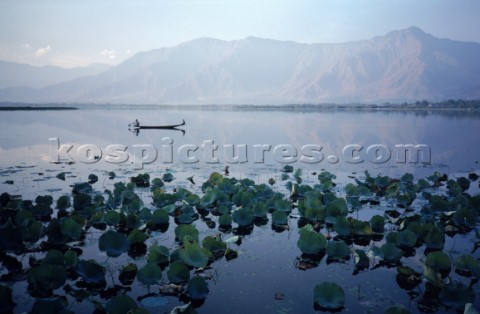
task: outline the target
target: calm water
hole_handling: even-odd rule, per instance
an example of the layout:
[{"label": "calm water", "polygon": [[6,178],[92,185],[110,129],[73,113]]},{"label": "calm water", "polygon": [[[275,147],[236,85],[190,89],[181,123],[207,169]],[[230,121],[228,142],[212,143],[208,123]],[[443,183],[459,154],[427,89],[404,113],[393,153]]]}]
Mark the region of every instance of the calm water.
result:
[{"label": "calm water", "polygon": [[[390,111],[354,112],[239,111],[138,109],[126,108],[84,108],[76,111],[27,111],[1,112],[0,120],[0,193],[20,194],[26,199],[45,194],[52,194],[54,198],[70,191],[69,184],[85,180],[90,173],[117,172],[118,180],[128,182],[128,177],[140,172],[150,172],[154,178],[169,170],[175,175],[175,186],[182,186],[198,193],[200,184],[206,180],[212,171],[222,172],[227,164],[232,177],[253,179],[258,183],[265,183],[270,177],[277,180],[276,190],[285,191],[279,176],[286,157],[294,168],[304,169],[304,182],[316,184],[316,176],[312,173],[325,169],[337,174],[340,185],[347,183],[351,174],[361,176],[366,169],[373,175],[380,174],[398,177],[407,171],[420,178],[438,171],[450,174],[467,174],[480,169],[480,115],[466,112],[394,112]],[[251,235],[247,235],[239,249],[240,257],[230,262],[223,260],[214,263],[215,277],[209,283],[210,295],[199,309],[200,313],[314,313],[312,289],[317,283],[325,280],[338,282],[347,294],[346,312],[382,312],[386,305],[401,303],[414,312],[418,311],[415,305],[410,305],[407,293],[395,284],[395,273],[385,267],[351,276],[352,262],[345,264],[336,263],[328,265],[324,262],[314,270],[302,271],[295,268],[295,262],[300,253],[296,245],[298,238],[296,222],[292,221],[290,231],[277,233],[268,225],[255,228]],[[430,163],[424,155],[416,163],[408,159],[403,163],[396,145],[424,145],[430,151]],[[180,123],[184,119],[187,124],[181,128],[186,132],[167,130],[142,130],[137,134],[128,130],[128,124],[137,119],[144,125],[164,125]],[[57,137],[60,144],[74,145],[69,154],[74,163],[52,164],[51,159],[58,151],[49,139]],[[118,144],[126,147],[127,162],[113,163],[107,161],[108,154],[107,145]],[[99,158],[90,164],[81,160],[86,157],[77,151],[79,147],[88,144]],[[29,311],[32,300],[23,294],[20,283],[16,294],[22,300],[15,312]],[[169,303],[163,307],[151,309],[157,312],[169,312],[173,306],[180,304],[176,298],[168,297]],[[103,179],[93,186],[98,191],[112,187],[112,181]],[[218,231],[210,229],[200,222],[197,226],[204,236]],[[79,312],[91,310],[89,301],[78,304]],[[241,162],[233,161],[228,149],[233,146]],[[68,172],[65,183],[54,177],[60,172]],[[349,145],[355,145],[354,156],[342,150]],[[302,156],[316,158],[315,163],[307,163],[300,160]],[[365,152],[372,145],[380,149],[377,154]],[[450,239],[447,244],[458,249],[463,246]],[[137,169],[140,157],[146,158],[142,170]],[[173,243],[172,234],[167,232],[162,238]],[[134,145],[143,145],[145,152],[142,156]],[[197,184],[193,186],[186,178],[192,175]],[[275,292],[285,296],[283,300],[275,300]],[[316,151],[312,153],[305,145],[315,145]],[[154,150],[159,154],[155,160],[149,159]],[[352,163],[354,157],[361,158],[363,162]],[[136,296],[147,293],[139,287]],[[216,151],[209,148],[211,144],[218,145]],[[186,147],[191,148],[190,155],[185,155]],[[282,158],[282,147],[288,150]],[[247,147],[244,159],[242,147]],[[263,152],[258,146],[267,145]],[[146,192],[145,199],[152,197]],[[390,159],[384,158],[388,152]]]}]

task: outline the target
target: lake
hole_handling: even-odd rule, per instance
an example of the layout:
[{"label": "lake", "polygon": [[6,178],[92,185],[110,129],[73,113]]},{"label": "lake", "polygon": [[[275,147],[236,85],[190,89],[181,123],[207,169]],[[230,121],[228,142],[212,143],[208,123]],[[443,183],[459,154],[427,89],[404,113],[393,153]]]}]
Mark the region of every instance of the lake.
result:
[{"label": "lake", "polygon": [[[164,190],[171,194],[181,187],[203,197],[202,184],[209,180],[211,172],[218,172],[228,178],[251,179],[256,185],[267,184],[275,192],[283,193],[286,199],[293,195],[292,184],[313,186],[319,183],[318,175],[325,171],[335,175],[335,185],[324,189],[342,198],[352,196],[345,192],[345,186],[381,176],[400,179],[406,172],[412,174],[415,182],[439,172],[454,179],[480,173],[480,116],[478,112],[460,111],[328,110],[225,110],[121,106],[80,106],[78,110],[52,111],[3,111],[0,116],[0,194],[21,195],[24,200],[33,200],[40,195],[51,195],[55,201],[64,194],[70,196],[74,183],[89,181],[89,174],[95,174],[100,179],[91,187],[108,199],[105,189],[114,190],[117,182],[127,183],[138,174],[149,173],[152,180],[170,172],[175,180],[165,183]],[[425,281],[414,289],[405,289],[398,283],[397,264],[385,266],[369,254],[370,266],[355,275],[355,258],[333,262],[322,256],[315,264],[304,257],[298,246],[300,228],[305,224],[295,195],[291,200],[295,207],[288,214],[288,223],[279,228],[271,224],[271,216],[265,221],[255,221],[251,228],[218,228],[218,214],[206,212],[192,223],[200,233],[200,240],[207,236],[220,235],[223,241],[239,235],[242,243],[227,243],[239,256],[230,260],[223,257],[212,262],[203,275],[208,278],[208,296],[200,302],[194,302],[199,313],[315,313],[313,290],[317,284],[325,281],[338,283],[345,293],[344,312],[382,313],[391,305],[400,304],[412,312],[455,312],[459,309],[449,301],[449,306],[428,303],[429,296]],[[86,237],[72,245],[83,249],[82,259],[95,259],[108,269],[107,288],[119,286],[141,306],[154,313],[169,313],[174,307],[190,301],[183,293],[180,297],[159,294],[159,288],[169,282],[164,268],[161,283],[146,287],[136,280],[131,285],[123,285],[116,279],[122,267],[129,263],[138,264],[139,268],[146,264],[148,254],[128,255],[112,258],[97,249],[98,239],[105,230],[85,227]],[[368,221],[376,214],[389,220],[384,230],[397,231],[396,219],[384,214],[386,210],[398,210],[403,218],[419,213],[428,203],[418,191],[418,198],[408,206],[412,212],[399,207],[378,193],[353,210],[349,200],[349,218]],[[445,237],[444,252],[448,252],[453,264],[460,255],[469,254],[476,240],[472,229],[478,228],[478,215],[476,226],[467,231],[455,232]],[[29,311],[35,300],[27,291],[27,280],[4,280],[13,289],[14,313]],[[102,296],[97,292],[79,302],[62,287],[54,291],[54,295],[66,295],[70,310],[79,313],[93,311],[92,299],[106,305],[111,296]],[[167,230],[151,231],[145,244],[161,243],[172,251],[179,247],[174,233],[177,224],[171,216]],[[425,245],[419,240],[401,260],[401,264],[422,272],[425,258]],[[386,242],[384,235],[363,242],[344,238],[352,253],[358,249],[367,251]],[[26,253],[8,253],[21,261],[24,269],[30,268],[27,256],[43,257],[40,247],[41,239],[30,246]],[[136,192],[147,208],[154,210],[155,193],[146,188],[137,188]],[[186,123],[175,130],[149,129],[132,130],[131,124],[136,118],[143,127]],[[452,271],[450,278],[467,286],[472,276],[462,276]],[[477,297],[473,303],[480,309],[479,284],[472,279],[472,291]],[[337,233],[331,226],[315,225],[326,237]],[[478,195],[478,180],[472,180],[465,193]],[[442,195],[449,192],[443,183],[439,190],[424,188],[428,192]],[[79,290],[77,278],[68,278],[67,283]],[[6,275],[9,271],[5,261],[0,269],[0,275]],[[115,172],[115,178],[109,179],[109,172]],[[479,259],[478,251],[471,255]]]}]

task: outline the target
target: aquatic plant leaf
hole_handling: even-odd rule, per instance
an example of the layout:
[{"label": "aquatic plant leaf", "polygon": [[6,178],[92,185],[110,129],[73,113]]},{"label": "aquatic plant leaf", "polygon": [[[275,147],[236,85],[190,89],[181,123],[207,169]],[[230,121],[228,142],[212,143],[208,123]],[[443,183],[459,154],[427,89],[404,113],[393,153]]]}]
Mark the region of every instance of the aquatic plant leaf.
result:
[{"label": "aquatic plant leaf", "polygon": [[425,237],[424,241],[428,249],[433,249],[439,250],[443,249],[445,241],[445,234],[439,227],[435,225],[430,230]]},{"label": "aquatic plant leaf", "polygon": [[378,233],[382,233],[384,232],[385,220],[383,216],[378,215],[374,215],[371,219],[370,221],[370,225],[373,232]]},{"label": "aquatic plant leaf", "polygon": [[109,230],[103,234],[99,239],[98,246],[101,251],[106,253],[110,257],[119,257],[122,253],[127,252],[130,246],[130,243],[126,235],[115,231]]},{"label": "aquatic plant leaf", "polygon": [[374,255],[379,257],[383,259],[384,261],[388,262],[392,262],[394,263],[400,261],[403,255],[402,251],[393,244],[391,243],[386,243],[380,247],[374,246],[373,246],[371,250]]},{"label": "aquatic plant leaf", "polygon": [[385,310],[385,314],[410,314],[411,312],[406,309],[401,305],[394,305],[389,307]]},{"label": "aquatic plant leaf", "polygon": [[152,285],[158,283],[162,278],[162,271],[160,267],[155,263],[148,263],[138,270],[137,275],[137,280],[141,283],[145,285]]},{"label": "aquatic plant leaf", "polygon": [[144,174],[139,174],[135,177],[131,177],[130,180],[131,183],[135,184],[135,186],[140,187],[149,187],[150,185],[150,175],[147,173],[142,173]]},{"label": "aquatic plant leaf", "polygon": [[196,300],[201,300],[205,299],[208,295],[209,291],[208,285],[206,281],[203,277],[197,276],[196,276],[189,280],[187,287],[187,290],[189,295],[191,299]]},{"label": "aquatic plant leaf", "polygon": [[[169,299],[167,297],[161,296],[149,296],[151,297],[142,298],[140,302],[140,303],[142,306],[150,308],[155,307],[164,307],[169,303]],[[146,312],[146,314],[150,313],[149,312],[145,310]]]},{"label": "aquatic plant leaf", "polygon": [[223,256],[227,247],[226,243],[222,241],[220,237],[216,237],[208,236],[202,240],[202,246],[206,249],[210,251],[211,251],[214,256]]},{"label": "aquatic plant leaf", "polygon": [[175,233],[176,237],[180,242],[184,242],[184,238],[187,236],[191,239],[198,242],[199,233],[197,229],[196,229],[194,225],[178,225],[175,229]]},{"label": "aquatic plant leaf", "polygon": [[169,213],[165,210],[162,208],[160,209],[156,209],[152,214],[151,222],[152,220],[155,224],[164,225],[169,223]]},{"label": "aquatic plant leaf", "polygon": [[327,245],[327,241],[325,237],[320,233],[314,231],[308,230],[309,229],[304,227],[299,230],[300,236],[297,242],[297,247],[305,254],[315,254],[321,251],[326,249]]},{"label": "aquatic plant leaf", "polygon": [[77,274],[82,277],[85,282],[91,284],[101,284],[105,283],[105,268],[99,264],[94,260],[79,260],[76,269]]},{"label": "aquatic plant leaf", "polygon": [[45,295],[51,294],[52,291],[61,287],[65,284],[66,280],[66,272],[64,266],[46,264],[42,264],[31,269],[28,274],[28,279],[29,287],[34,291]]},{"label": "aquatic plant leaf", "polygon": [[284,211],[277,210],[272,213],[272,224],[277,225],[286,225],[288,222],[288,214]]},{"label": "aquatic plant leaf", "polygon": [[460,227],[464,227],[468,229],[474,228],[476,224],[476,219],[478,215],[474,209],[467,207],[463,207],[459,209],[453,214],[453,215],[452,219],[455,224],[456,225]]},{"label": "aquatic plant leaf", "polygon": [[167,182],[172,182],[174,179],[173,175],[171,174],[173,173],[166,172],[168,173],[164,173],[162,177],[162,179],[163,181],[169,183]]},{"label": "aquatic plant leaf", "polygon": [[345,294],[342,288],[333,282],[325,282],[319,284],[315,286],[314,291],[314,303],[318,305],[320,308],[330,310],[337,310],[343,308],[345,303]]},{"label": "aquatic plant leaf", "polygon": [[104,218],[105,223],[110,226],[117,226],[120,221],[121,217],[119,213],[113,210],[110,210],[105,213]]},{"label": "aquatic plant leaf", "polygon": [[232,212],[232,220],[240,226],[248,226],[252,224],[253,222],[253,210],[246,208],[241,208]]},{"label": "aquatic plant leaf", "polygon": [[369,222],[352,219],[351,222],[351,227],[352,233],[356,236],[369,236],[373,233]]},{"label": "aquatic plant leaf", "polygon": [[130,297],[126,295],[118,295],[112,299],[107,302],[106,307],[107,314],[125,314],[129,313],[135,309],[137,308],[137,304],[135,300]]},{"label": "aquatic plant leaf", "polygon": [[233,220],[231,216],[231,215],[226,213],[226,214],[221,215],[218,220],[219,225],[222,226],[229,226],[231,225]]},{"label": "aquatic plant leaf", "polygon": [[89,184],[93,184],[97,182],[98,180],[98,176],[94,174],[90,174],[88,177],[88,182]]},{"label": "aquatic plant leaf", "polygon": [[60,266],[64,266],[64,257],[63,253],[57,250],[52,249],[47,252],[42,262],[43,264],[56,265]]},{"label": "aquatic plant leaf", "polygon": [[368,269],[370,265],[370,261],[365,251],[358,249],[357,249],[353,251],[354,257],[354,261],[355,269],[357,270]]},{"label": "aquatic plant leaf", "polygon": [[138,272],[138,268],[136,264],[132,263],[129,263],[123,267],[119,275],[119,279],[122,284],[125,285],[129,285],[133,283],[135,279]]},{"label": "aquatic plant leaf", "polygon": [[43,224],[39,221],[35,221],[35,222],[25,229],[23,233],[23,240],[32,244],[36,243],[40,238],[42,234],[44,227],[43,229]]},{"label": "aquatic plant leaf", "polygon": [[326,205],[326,216],[328,217],[347,216],[348,212],[348,209],[346,201],[344,198],[338,198]]},{"label": "aquatic plant leaf", "polygon": [[480,261],[472,256],[470,255],[461,255],[463,256],[459,256],[455,262],[455,266],[456,270],[457,270],[464,273],[471,274],[476,278],[480,278]]},{"label": "aquatic plant leaf", "polygon": [[66,269],[75,269],[78,263],[78,256],[76,252],[72,250],[68,250],[70,251],[66,251],[63,256],[64,260],[64,264]]},{"label": "aquatic plant leaf", "polygon": [[184,247],[180,253],[182,260],[188,265],[198,268],[202,268],[206,266],[209,260],[209,251],[205,249],[200,247],[195,243],[189,243],[188,241],[184,243]]},{"label": "aquatic plant leaf", "polygon": [[465,304],[469,303],[473,303],[475,297],[475,293],[473,289],[462,284],[458,283],[452,282],[442,288],[439,295],[439,298],[442,304],[454,307],[458,309],[464,309]]},{"label": "aquatic plant leaf", "polygon": [[62,195],[57,199],[56,206],[59,210],[64,210],[70,207],[71,205],[70,197],[66,195]]},{"label": "aquatic plant leaf", "polygon": [[447,275],[451,270],[451,261],[448,255],[441,251],[436,251],[438,252],[430,252],[427,256],[426,260],[425,261],[425,266],[426,266],[432,269],[433,271],[438,272],[445,272]]},{"label": "aquatic plant leaf", "polygon": [[327,246],[326,251],[328,258],[336,261],[345,260],[350,258],[350,249],[346,243],[342,240],[338,240],[340,241],[330,241]]},{"label": "aquatic plant leaf", "polygon": [[259,218],[263,218],[267,217],[268,209],[268,207],[266,203],[262,202],[256,202],[253,206],[253,213],[254,217]]},{"label": "aquatic plant leaf", "polygon": [[416,245],[417,239],[417,235],[416,237],[415,233],[410,230],[407,229],[402,231],[398,232],[397,236],[396,245],[401,248],[412,248]]},{"label": "aquatic plant leaf", "polygon": [[143,243],[148,239],[148,235],[142,232],[137,229],[133,229],[128,236],[128,239],[131,245]]},{"label": "aquatic plant leaf", "polygon": [[71,218],[67,218],[65,219],[61,219],[60,221],[62,234],[63,234],[74,240],[79,239],[83,232],[83,226],[73,219]]},{"label": "aquatic plant leaf", "polygon": [[181,283],[188,281],[190,278],[190,271],[187,265],[184,263],[180,261],[175,261],[171,263],[170,264],[168,268],[167,273],[168,280],[172,283],[178,284]]},{"label": "aquatic plant leaf", "polygon": [[54,297],[52,298],[38,298],[33,305],[31,311],[28,313],[35,314],[55,313],[64,314],[71,314],[75,313],[69,310],[68,309],[68,302],[66,297]]}]

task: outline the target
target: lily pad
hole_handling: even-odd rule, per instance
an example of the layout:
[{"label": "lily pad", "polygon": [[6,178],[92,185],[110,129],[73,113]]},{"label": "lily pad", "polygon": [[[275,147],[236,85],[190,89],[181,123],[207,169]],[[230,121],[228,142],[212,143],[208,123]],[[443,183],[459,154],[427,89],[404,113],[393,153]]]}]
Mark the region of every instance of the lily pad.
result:
[{"label": "lily pad", "polygon": [[99,264],[94,260],[80,260],[77,265],[76,271],[78,275],[80,275],[85,282],[89,284],[101,285],[105,283],[105,268]]},{"label": "lily pad", "polygon": [[180,261],[173,261],[169,266],[167,272],[167,276],[170,282],[176,284],[182,283],[188,281],[190,278],[190,271],[187,265],[184,263]]},{"label": "lily pad", "polygon": [[190,266],[198,268],[202,268],[206,266],[209,260],[209,252],[207,249],[198,247],[198,244],[194,243],[185,242],[184,247],[181,251],[181,256],[183,261]]},{"label": "lily pad", "polygon": [[195,276],[188,282],[187,289],[189,295],[191,299],[196,300],[201,300],[205,299],[208,295],[209,291],[208,285],[206,281],[203,277],[197,276]]},{"label": "lily pad", "polygon": [[137,308],[137,304],[134,299],[126,295],[118,295],[112,299],[107,302],[106,306],[107,314],[126,314],[133,310]]},{"label": "lily pad", "polygon": [[338,310],[343,308],[345,303],[345,294],[342,288],[333,282],[325,282],[315,286],[314,291],[314,303],[318,305],[321,309],[334,310]]},{"label": "lily pad", "polygon": [[99,239],[99,243],[98,245],[101,252],[106,252],[107,256],[112,257],[119,257],[122,253],[127,252],[130,246],[130,243],[126,235],[115,231],[109,230],[103,234]]},{"label": "lily pad", "polygon": [[232,218],[234,222],[235,222],[240,226],[248,226],[252,224],[253,222],[253,210],[245,208],[241,208],[236,210],[232,213]]},{"label": "lily pad", "polygon": [[66,280],[66,272],[64,266],[45,264],[32,268],[29,272],[28,277],[28,281],[30,289],[34,292],[43,295],[51,295],[52,291],[61,287],[65,284]]},{"label": "lily pad", "polygon": [[327,243],[326,238],[320,233],[318,233],[307,227],[304,227],[299,230],[300,236],[297,242],[297,247],[305,254],[315,254],[326,249]]},{"label": "lily pad", "polygon": [[332,241],[328,242],[328,244],[326,250],[327,255],[329,259],[337,261],[341,261],[346,260],[350,258],[350,249],[346,243],[344,241],[340,240],[341,241]]},{"label": "lily pad", "polygon": [[137,275],[137,280],[141,283],[148,286],[148,285],[152,285],[158,283],[162,278],[162,271],[160,267],[155,263],[148,263],[138,270]]}]

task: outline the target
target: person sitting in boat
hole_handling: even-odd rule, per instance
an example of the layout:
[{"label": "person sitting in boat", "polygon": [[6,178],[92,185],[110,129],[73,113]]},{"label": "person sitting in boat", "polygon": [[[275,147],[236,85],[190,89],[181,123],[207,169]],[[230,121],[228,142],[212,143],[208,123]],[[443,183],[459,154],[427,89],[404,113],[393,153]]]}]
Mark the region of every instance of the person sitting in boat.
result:
[{"label": "person sitting in boat", "polygon": [[137,118],[134,123],[134,124],[137,128],[139,126],[139,122]]}]

